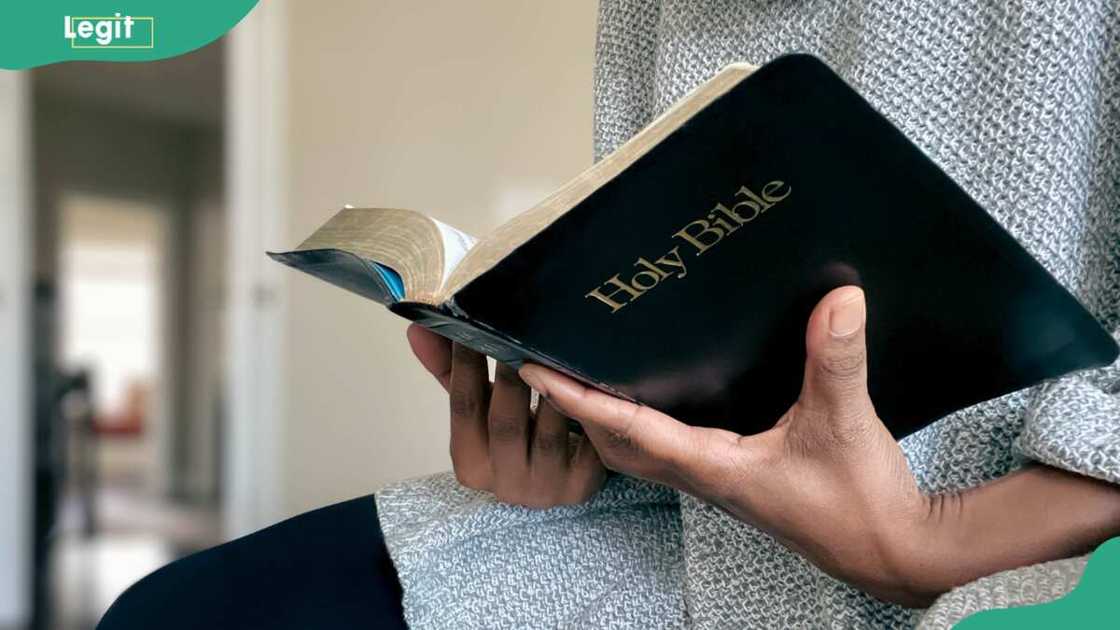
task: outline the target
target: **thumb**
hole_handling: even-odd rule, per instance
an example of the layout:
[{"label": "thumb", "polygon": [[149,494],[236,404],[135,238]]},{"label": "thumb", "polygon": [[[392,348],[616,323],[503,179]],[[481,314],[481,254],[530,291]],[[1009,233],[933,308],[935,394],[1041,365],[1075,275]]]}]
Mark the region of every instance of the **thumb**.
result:
[{"label": "thumb", "polygon": [[841,422],[873,416],[874,412],[867,389],[867,366],[865,336],[866,308],[863,290],[855,286],[844,286],[829,292],[818,304],[809,318],[806,334],[807,356],[803,384],[799,402],[802,407]]}]

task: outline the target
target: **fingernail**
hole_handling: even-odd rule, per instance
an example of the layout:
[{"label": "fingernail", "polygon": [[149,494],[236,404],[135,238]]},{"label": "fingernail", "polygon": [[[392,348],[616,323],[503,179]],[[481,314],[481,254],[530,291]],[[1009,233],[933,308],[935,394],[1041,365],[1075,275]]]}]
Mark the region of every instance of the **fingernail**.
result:
[{"label": "fingernail", "polygon": [[518,372],[522,380],[539,393],[543,397],[547,397],[547,393],[544,388],[541,381],[532,366],[522,366]]},{"label": "fingernail", "polygon": [[851,287],[843,290],[844,295],[837,299],[837,304],[832,307],[829,316],[829,327],[832,335],[838,337],[847,337],[857,332],[864,323],[866,313],[862,290],[856,287]]}]

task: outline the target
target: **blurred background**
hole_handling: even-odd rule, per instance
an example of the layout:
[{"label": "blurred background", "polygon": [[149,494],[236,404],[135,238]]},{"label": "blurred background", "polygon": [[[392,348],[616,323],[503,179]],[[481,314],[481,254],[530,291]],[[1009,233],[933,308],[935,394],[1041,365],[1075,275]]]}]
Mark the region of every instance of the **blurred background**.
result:
[{"label": "blurred background", "polygon": [[596,2],[348,0],[323,3],[266,0],[227,36],[185,56],[150,63],[64,63],[22,72],[0,71],[0,536],[0,628],[90,628],[126,586],[166,562],[318,506],[373,492],[384,483],[448,469],[446,402],[437,384],[413,361],[404,337],[405,323],[374,304],[266,260],[265,250],[291,248],[344,204],[414,208],[478,236],[521,211],[590,165]]}]

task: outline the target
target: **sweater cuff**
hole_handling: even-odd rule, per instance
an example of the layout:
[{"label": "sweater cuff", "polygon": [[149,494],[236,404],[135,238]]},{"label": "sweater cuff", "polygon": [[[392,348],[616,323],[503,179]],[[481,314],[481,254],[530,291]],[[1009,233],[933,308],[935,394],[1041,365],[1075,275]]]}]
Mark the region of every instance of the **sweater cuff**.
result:
[{"label": "sweater cuff", "polygon": [[1115,483],[1120,484],[1120,396],[1116,393],[1120,380],[1120,360],[1109,367],[1086,372],[1046,384],[1040,388],[1026,416],[1023,430],[1014,444],[1018,455],[1053,467]]},{"label": "sweater cuff", "polygon": [[995,574],[958,587],[940,597],[922,616],[917,625],[917,630],[948,630],[973,613],[990,609],[1042,604],[1061,598],[1073,590],[1079,583],[1089,556],[1082,556],[1028,566]]}]

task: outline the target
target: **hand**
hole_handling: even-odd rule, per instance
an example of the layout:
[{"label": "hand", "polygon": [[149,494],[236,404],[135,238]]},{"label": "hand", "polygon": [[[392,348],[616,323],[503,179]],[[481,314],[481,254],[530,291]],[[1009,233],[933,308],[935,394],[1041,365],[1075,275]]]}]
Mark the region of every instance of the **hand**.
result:
[{"label": "hand", "polygon": [[461,484],[472,489],[492,492],[499,501],[536,508],[585,502],[603,483],[605,471],[594,448],[587,438],[568,432],[568,419],[543,399],[534,414],[530,407],[531,391],[514,369],[499,362],[494,383],[490,384],[485,356],[414,324],[408,328],[407,334],[413,353],[449,394],[451,435],[450,452],[456,477]]},{"label": "hand", "polygon": [[900,448],[876,414],[867,391],[864,331],[866,315],[863,294],[858,287],[840,287],[824,297],[810,316],[806,332],[807,356],[801,395],[770,431],[746,437],[725,430],[691,427],[650,408],[617,399],[541,366],[524,366],[521,377],[562,412],[580,421],[608,468],[667,484],[716,504],[738,518],[760,528],[829,573],[881,598],[911,605],[927,604],[942,586],[924,584],[912,550],[930,519],[931,501],[920,492]]}]

